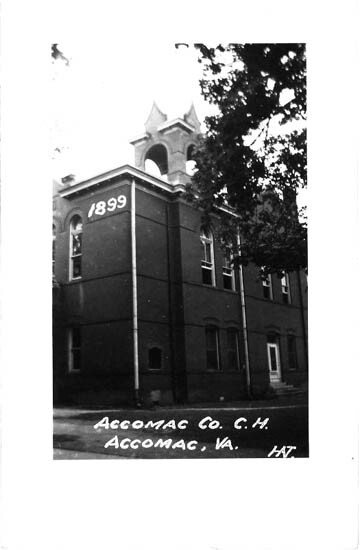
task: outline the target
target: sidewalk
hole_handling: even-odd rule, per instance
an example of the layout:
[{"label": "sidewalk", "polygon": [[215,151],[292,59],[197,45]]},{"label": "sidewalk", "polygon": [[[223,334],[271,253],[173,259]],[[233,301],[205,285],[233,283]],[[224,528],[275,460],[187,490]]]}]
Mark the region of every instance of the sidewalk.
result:
[{"label": "sidewalk", "polygon": [[[305,395],[296,399],[282,398],[263,401],[201,404],[181,406],[142,408],[129,407],[97,408],[54,408],[54,459],[59,460],[75,459],[130,458],[265,458],[274,446],[293,445],[298,457],[308,457],[308,409]],[[173,447],[164,447],[159,440],[168,440]],[[218,441],[230,441],[232,445],[217,446]],[[105,447],[106,443],[115,439],[118,441]],[[188,447],[194,440],[196,443],[195,448]],[[183,441],[183,448],[175,445]],[[125,441],[124,446],[120,446],[119,441]],[[116,421],[110,428],[109,422]]]},{"label": "sidewalk", "polygon": [[100,412],[113,413],[121,411],[160,411],[169,412],[183,411],[217,409],[227,411],[235,410],[262,409],[275,409],[297,407],[304,407],[308,406],[308,395],[305,391],[296,395],[281,396],[265,400],[246,400],[230,402],[217,402],[197,403],[175,404],[160,405],[152,407],[147,406],[137,407],[121,403],[117,406],[107,406],[87,406],[75,405],[63,406],[59,405],[54,407],[54,412],[58,417],[65,416],[69,414],[94,413]]}]

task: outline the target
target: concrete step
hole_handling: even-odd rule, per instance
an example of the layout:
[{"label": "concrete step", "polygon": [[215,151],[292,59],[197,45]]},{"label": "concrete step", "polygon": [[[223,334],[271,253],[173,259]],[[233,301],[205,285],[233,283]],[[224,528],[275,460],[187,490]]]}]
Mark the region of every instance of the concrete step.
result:
[{"label": "concrete step", "polygon": [[296,394],[301,393],[301,389],[285,382],[273,382],[271,385],[272,387],[275,391],[277,395],[283,395]]}]

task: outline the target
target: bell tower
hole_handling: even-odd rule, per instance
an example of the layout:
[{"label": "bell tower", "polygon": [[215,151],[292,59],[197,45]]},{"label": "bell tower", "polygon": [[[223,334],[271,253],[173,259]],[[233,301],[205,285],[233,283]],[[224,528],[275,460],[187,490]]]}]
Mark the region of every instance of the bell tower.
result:
[{"label": "bell tower", "polygon": [[187,162],[192,160],[192,153],[200,138],[200,123],[196,114],[193,103],[188,112],[184,114],[183,118],[177,118],[169,121],[166,114],[162,113],[154,101],[148,118],[145,123],[145,133],[129,142],[135,147],[135,166],[145,172],[145,164],[147,160],[153,161],[159,170],[162,177],[166,176],[169,183],[178,184],[185,184],[190,181],[190,175],[187,170]]}]

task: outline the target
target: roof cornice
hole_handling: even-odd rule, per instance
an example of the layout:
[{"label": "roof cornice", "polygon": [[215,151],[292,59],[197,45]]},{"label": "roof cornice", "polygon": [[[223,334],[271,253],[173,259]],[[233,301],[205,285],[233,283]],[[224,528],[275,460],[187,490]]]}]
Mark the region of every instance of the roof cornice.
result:
[{"label": "roof cornice", "polygon": [[160,179],[150,175],[137,168],[133,167],[130,165],[124,165],[120,167],[83,181],[77,183],[59,191],[59,195],[64,198],[69,198],[82,192],[86,191],[102,184],[105,184],[116,177],[124,176],[128,176],[131,178],[135,178],[139,181],[149,184],[154,187],[171,194],[181,193],[185,191],[184,185],[180,184],[174,185],[166,182]]},{"label": "roof cornice", "polygon": [[191,132],[191,133],[195,132],[195,130],[194,126],[186,122],[183,119],[177,118],[170,121],[167,121],[160,125],[157,130],[159,132],[165,132],[172,128],[172,127],[179,126],[186,130],[187,132]]}]

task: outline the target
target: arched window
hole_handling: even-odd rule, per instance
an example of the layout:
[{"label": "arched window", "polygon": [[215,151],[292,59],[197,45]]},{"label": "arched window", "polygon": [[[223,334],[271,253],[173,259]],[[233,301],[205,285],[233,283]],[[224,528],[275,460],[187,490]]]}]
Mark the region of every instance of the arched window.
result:
[{"label": "arched window", "polygon": [[215,286],[215,270],[214,255],[213,236],[211,232],[202,230],[200,235],[201,247],[201,251],[202,255],[201,258],[202,280],[203,284]]},{"label": "arched window", "polygon": [[150,370],[160,370],[162,366],[162,350],[157,347],[153,347],[149,349],[148,354],[148,365]]},{"label": "arched window", "polygon": [[69,276],[70,280],[80,279],[82,275],[82,241],[83,225],[81,217],[79,215],[75,215],[71,220],[70,225],[70,269]]},{"label": "arched window", "polygon": [[53,281],[55,278],[55,261],[56,241],[56,226],[54,223],[52,226],[52,273]]}]

